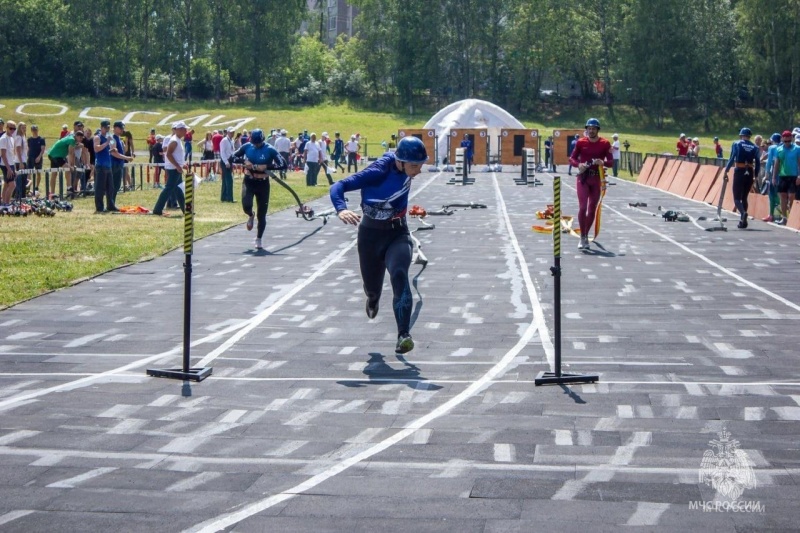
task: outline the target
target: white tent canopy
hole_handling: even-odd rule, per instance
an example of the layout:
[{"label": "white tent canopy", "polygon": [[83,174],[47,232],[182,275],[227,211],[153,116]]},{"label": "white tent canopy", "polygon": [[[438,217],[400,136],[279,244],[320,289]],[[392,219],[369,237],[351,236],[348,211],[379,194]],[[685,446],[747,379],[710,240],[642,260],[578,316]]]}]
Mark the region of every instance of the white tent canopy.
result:
[{"label": "white tent canopy", "polygon": [[438,137],[438,155],[439,161],[447,156],[447,143],[451,129],[486,129],[492,144],[491,149],[494,154],[497,149],[496,142],[502,128],[525,128],[525,126],[508,112],[496,105],[486,101],[475,99],[466,99],[451,104],[440,110],[425,124],[424,128],[435,130]]}]

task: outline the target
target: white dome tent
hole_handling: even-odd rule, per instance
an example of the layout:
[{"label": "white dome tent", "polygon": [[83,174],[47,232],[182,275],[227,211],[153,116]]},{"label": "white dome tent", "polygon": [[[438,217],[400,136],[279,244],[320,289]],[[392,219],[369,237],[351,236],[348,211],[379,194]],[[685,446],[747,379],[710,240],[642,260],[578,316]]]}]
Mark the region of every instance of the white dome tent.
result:
[{"label": "white dome tent", "polygon": [[450,104],[439,111],[425,124],[424,128],[435,130],[438,137],[438,163],[447,155],[447,144],[451,129],[486,129],[490,139],[492,152],[497,153],[497,141],[501,128],[517,128],[522,129],[526,127],[507,111],[494,104],[483,100],[473,99],[467,99]]}]

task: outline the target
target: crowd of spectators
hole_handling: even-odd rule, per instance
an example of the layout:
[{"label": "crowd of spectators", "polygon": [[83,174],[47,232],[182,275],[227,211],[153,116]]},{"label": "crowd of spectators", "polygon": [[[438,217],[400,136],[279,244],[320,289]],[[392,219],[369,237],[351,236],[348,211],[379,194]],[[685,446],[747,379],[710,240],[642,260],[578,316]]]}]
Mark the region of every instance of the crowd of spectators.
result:
[{"label": "crowd of spectators", "polygon": [[[29,133],[25,122],[4,121],[0,118],[0,168],[3,178],[0,206],[30,196],[54,196],[62,188],[67,198],[93,193],[96,162],[94,138],[102,133],[102,127],[93,131],[80,120],[76,120],[71,128],[66,124],[62,125],[58,138],[49,148],[37,125],[31,125]],[[273,129],[265,141],[274,147],[286,162],[286,169],[280,172],[280,177],[285,179],[287,170],[305,172],[307,185],[316,186],[318,173],[323,170],[329,183],[333,183],[331,173],[357,171],[361,157],[361,134],[352,134],[346,142],[338,131],[332,139],[326,131],[319,136],[305,130],[291,137],[285,129]],[[200,141],[194,141],[195,129],[189,129],[182,140],[187,163],[193,163],[194,151],[200,153],[200,160],[210,173],[222,173],[221,148],[223,139],[229,136],[233,151],[250,141],[249,130],[236,131],[233,127],[223,130],[206,131]],[[128,165],[137,155],[133,136],[122,121],[113,122],[113,133],[109,132],[113,195],[133,189],[132,176]],[[163,166],[165,162],[164,145],[170,134],[162,135],[151,129],[145,141],[149,163],[154,166],[153,188],[162,189]],[[65,177],[63,183],[58,183],[59,172]],[[49,163],[49,170],[44,169],[45,157]]]}]

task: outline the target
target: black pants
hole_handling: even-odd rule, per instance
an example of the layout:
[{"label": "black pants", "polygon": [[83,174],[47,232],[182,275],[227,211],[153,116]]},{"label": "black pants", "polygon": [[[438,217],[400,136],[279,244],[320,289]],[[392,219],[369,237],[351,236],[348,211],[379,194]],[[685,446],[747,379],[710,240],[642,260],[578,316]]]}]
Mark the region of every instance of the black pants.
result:
[{"label": "black pants", "polygon": [[351,165],[355,167],[355,172],[358,172],[358,166],[357,162],[356,153],[350,151],[347,155],[347,172],[350,172]]},{"label": "black pants", "polygon": [[269,204],[270,184],[268,179],[258,180],[245,176],[243,181],[242,196],[242,206],[245,213],[249,216],[253,216],[253,201],[255,196],[256,205],[257,233],[258,238],[262,237],[266,227],[266,217]]},{"label": "black pants", "polygon": [[[288,152],[279,152],[279,153],[287,165],[287,167],[290,161],[290,153]],[[287,169],[283,167],[280,171],[279,176],[282,179],[287,179]]]},{"label": "black pants", "polygon": [[739,213],[742,220],[746,219],[748,207],[748,197],[754,182],[754,170],[751,168],[735,168],[734,172],[732,190],[734,203]]},{"label": "black pants", "polygon": [[341,154],[333,154],[332,158],[336,169],[340,169],[344,172],[345,171],[345,167],[339,161],[344,159]]},{"label": "black pants", "polygon": [[112,210],[116,209],[113,194],[113,188],[112,169],[109,167],[95,167],[94,192],[95,206],[97,211],[104,211],[103,200],[105,197],[107,210]]},{"label": "black pants", "polygon": [[368,299],[374,302],[380,299],[385,274],[388,270],[393,293],[393,309],[399,335],[409,333],[412,308],[412,297],[408,273],[412,257],[412,243],[407,225],[393,229],[378,229],[371,227],[363,219],[358,231],[358,248],[360,269],[365,293]]},{"label": "black pants", "polygon": [[112,189],[112,197],[115,203],[119,189],[122,186],[124,170],[124,165],[115,165],[112,163],[111,171],[112,173],[112,180],[113,184]]}]

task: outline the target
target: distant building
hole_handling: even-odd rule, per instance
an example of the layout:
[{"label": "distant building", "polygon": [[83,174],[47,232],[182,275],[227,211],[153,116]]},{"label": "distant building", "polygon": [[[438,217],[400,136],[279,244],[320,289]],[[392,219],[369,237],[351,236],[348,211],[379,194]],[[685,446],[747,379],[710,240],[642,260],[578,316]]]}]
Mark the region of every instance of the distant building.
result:
[{"label": "distant building", "polygon": [[344,0],[324,0],[327,5],[327,12],[326,16],[327,22],[327,43],[330,47],[334,45],[338,36],[342,34],[352,37],[354,33],[353,22],[358,13],[358,8],[350,5]]}]

